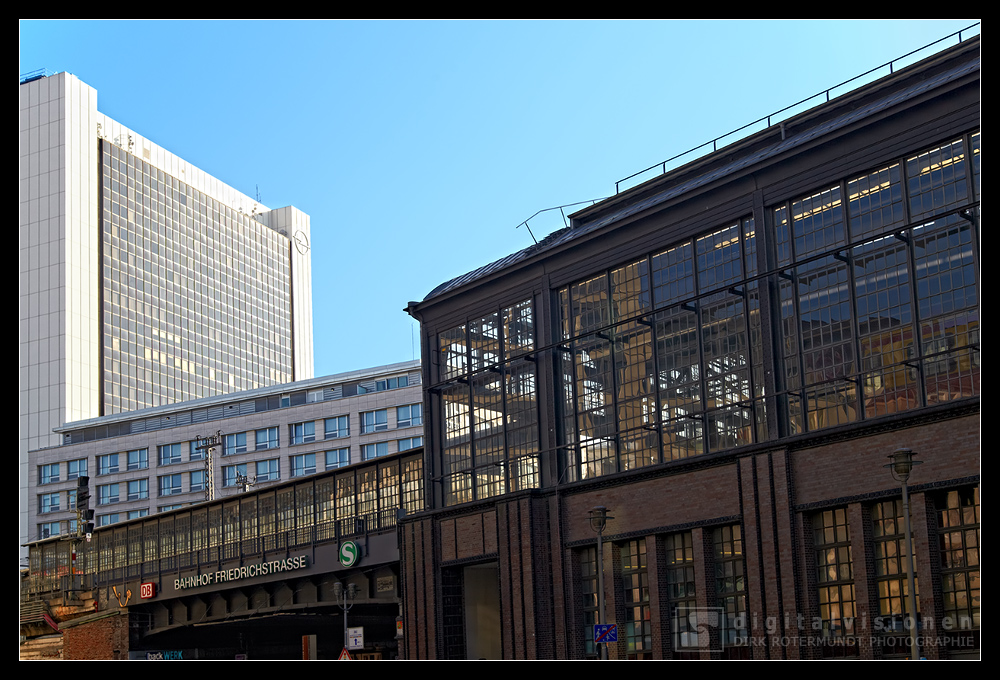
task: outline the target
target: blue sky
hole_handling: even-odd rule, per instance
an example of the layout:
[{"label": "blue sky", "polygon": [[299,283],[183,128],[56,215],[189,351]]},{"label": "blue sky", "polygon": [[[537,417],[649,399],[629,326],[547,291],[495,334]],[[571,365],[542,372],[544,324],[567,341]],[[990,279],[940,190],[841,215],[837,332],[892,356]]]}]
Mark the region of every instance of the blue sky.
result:
[{"label": "blue sky", "polygon": [[[518,225],[540,209],[610,196],[616,181],[969,26],[977,20],[905,21],[184,21],[20,21],[19,70],[69,71],[98,90],[99,110],[239,190],[273,208],[291,204],[311,215],[316,376],[418,358],[419,340],[417,325],[402,310],[409,300],[419,300],[440,283],[531,244],[531,235]],[[562,224],[543,217],[530,221],[538,239]],[[954,38],[910,60],[955,42]]]}]

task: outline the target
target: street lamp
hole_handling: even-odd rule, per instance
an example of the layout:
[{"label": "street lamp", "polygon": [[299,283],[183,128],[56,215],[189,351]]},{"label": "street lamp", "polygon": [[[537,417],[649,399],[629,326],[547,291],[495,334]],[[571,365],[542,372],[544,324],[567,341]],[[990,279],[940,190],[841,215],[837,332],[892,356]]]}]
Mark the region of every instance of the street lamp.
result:
[{"label": "street lamp", "polygon": [[349,643],[347,613],[352,608],[358,592],[357,584],[349,583],[345,589],[343,585],[340,581],[336,581],[333,586],[335,600],[344,613],[344,651],[348,650]]},{"label": "street lamp", "polygon": [[[608,519],[615,519],[607,514],[607,508],[603,506],[597,506],[589,511],[589,520],[592,530],[597,533],[597,544],[598,604],[599,609],[598,618],[599,625],[605,623],[605,608],[603,566],[603,535]],[[598,647],[599,659],[607,659],[607,652],[606,643],[598,643],[594,644],[603,645]]]},{"label": "street lamp", "polygon": [[913,555],[908,488],[907,482],[914,465],[920,465],[922,461],[914,461],[912,449],[900,448],[888,456],[891,462],[883,467],[889,468],[893,478],[901,484],[902,492],[905,536],[907,555],[906,563],[908,588],[907,605],[911,617],[910,636],[911,660],[919,660],[918,632]]}]

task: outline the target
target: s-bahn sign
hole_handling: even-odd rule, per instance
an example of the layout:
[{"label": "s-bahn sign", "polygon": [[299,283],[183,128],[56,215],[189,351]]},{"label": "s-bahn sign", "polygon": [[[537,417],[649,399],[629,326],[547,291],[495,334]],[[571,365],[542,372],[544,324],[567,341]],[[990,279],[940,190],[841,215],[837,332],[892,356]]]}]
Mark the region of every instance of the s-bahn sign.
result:
[{"label": "s-bahn sign", "polygon": [[360,556],[360,547],[353,541],[346,541],[341,544],[339,552],[339,562],[345,567],[351,567],[356,563]]},{"label": "s-bahn sign", "polygon": [[310,565],[308,555],[301,555],[294,557],[278,560],[256,563],[230,569],[174,579],[174,589],[181,590],[216,584],[238,581],[244,579],[281,573],[306,568]]}]

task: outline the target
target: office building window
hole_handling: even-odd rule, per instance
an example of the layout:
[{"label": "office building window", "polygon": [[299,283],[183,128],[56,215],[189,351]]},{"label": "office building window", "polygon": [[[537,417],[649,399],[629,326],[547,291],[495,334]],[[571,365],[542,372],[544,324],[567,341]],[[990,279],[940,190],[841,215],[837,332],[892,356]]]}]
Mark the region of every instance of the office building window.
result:
[{"label": "office building window", "polygon": [[315,441],[315,422],[310,421],[299,423],[289,425],[290,437],[291,444],[301,444]]},{"label": "office building window", "polygon": [[370,433],[374,432],[387,430],[388,426],[387,421],[387,410],[383,410],[361,413],[362,434]]},{"label": "office building window", "polygon": [[83,476],[87,476],[88,472],[88,463],[87,459],[80,459],[76,460],[68,461],[68,469],[67,480],[73,480]]},{"label": "office building window", "polygon": [[246,464],[239,464],[241,465],[222,466],[223,487],[229,488],[238,486],[239,482],[238,477],[246,477],[246,472],[247,468]]},{"label": "office building window", "polygon": [[77,491],[76,489],[72,489],[67,491],[67,509],[72,511],[76,509]]},{"label": "office building window", "polygon": [[197,461],[204,460],[206,456],[206,450],[198,448],[200,443],[197,440],[189,442],[189,461]]},{"label": "office building window", "polygon": [[293,456],[291,460],[292,464],[292,477],[298,477],[316,473],[316,455],[313,453]]},{"label": "office building window", "polygon": [[136,519],[148,516],[149,512],[148,508],[142,508],[144,509],[133,510],[127,512],[127,519],[129,520]]},{"label": "office building window", "polygon": [[118,453],[102,455],[97,457],[98,467],[98,475],[106,475],[119,472]]},{"label": "office building window", "polygon": [[139,500],[148,498],[148,479],[141,479],[139,480],[133,480],[128,482],[128,500],[131,501]]},{"label": "office building window", "polygon": [[813,517],[813,531],[816,566],[816,580],[818,591],[819,610],[822,621],[824,637],[846,637],[855,635],[855,595],[853,575],[853,565],[850,534],[846,508],[823,511]]},{"label": "office building window", "polygon": [[46,484],[60,481],[60,466],[57,462],[53,464],[50,464],[38,466],[38,472],[39,484]]},{"label": "office building window", "polygon": [[330,450],[325,452],[325,468],[328,470],[346,466],[350,464],[350,448],[339,448],[341,449]]},{"label": "office building window", "polygon": [[39,513],[41,514],[60,511],[60,493],[39,494]]},{"label": "office building window", "polygon": [[278,430],[277,426],[268,428],[260,429],[256,431],[256,450],[265,450],[279,448]]},{"label": "office building window", "polygon": [[205,470],[197,470],[189,473],[189,488],[190,492],[197,492],[205,490]]},{"label": "office building window", "polygon": [[127,452],[127,469],[131,471],[132,470],[148,469],[148,449],[143,448]]},{"label": "office building window", "polygon": [[412,437],[398,440],[398,444],[397,451],[404,451],[423,446],[422,437]]},{"label": "office building window", "polygon": [[117,503],[119,502],[119,483],[112,483],[114,484],[99,485],[97,488],[97,499],[98,505],[105,505]]},{"label": "office building window", "polygon": [[183,493],[182,486],[182,473],[167,475],[158,477],[159,495],[160,497],[176,495]]},{"label": "office building window", "polygon": [[246,453],[247,447],[246,433],[237,433],[225,435],[223,453],[224,456]]},{"label": "office building window", "polygon": [[158,505],[157,512],[167,512],[179,509],[183,507],[183,503],[174,504],[159,506]]},{"label": "office building window", "polygon": [[326,439],[337,438],[344,438],[350,436],[349,421],[348,416],[344,415],[326,419],[324,422],[324,435]]},{"label": "office building window", "polygon": [[119,513],[110,513],[110,514],[97,515],[97,526],[106,526],[120,521],[120,517]]},{"label": "office building window", "polygon": [[362,456],[362,460],[369,460],[383,456],[388,455],[388,442],[379,442],[377,443],[365,444],[361,446]]},{"label": "office building window", "polygon": [[401,376],[385,379],[377,380],[375,384],[376,391],[382,391],[400,388],[408,386],[408,376]]},{"label": "office building window", "polygon": [[422,404],[414,404],[412,405],[397,407],[397,427],[399,428],[422,425]]},{"label": "office building window", "polygon": [[273,459],[269,460],[261,461],[256,462],[256,482],[272,481],[280,480],[279,463],[279,459]]},{"label": "office building window", "polygon": [[180,443],[164,445],[159,446],[159,465],[163,466],[181,463],[182,462],[181,453],[181,447]]},{"label": "office building window", "polygon": [[60,535],[61,533],[60,522],[50,522],[48,523],[42,523],[37,525],[38,531],[38,538],[43,539]]}]

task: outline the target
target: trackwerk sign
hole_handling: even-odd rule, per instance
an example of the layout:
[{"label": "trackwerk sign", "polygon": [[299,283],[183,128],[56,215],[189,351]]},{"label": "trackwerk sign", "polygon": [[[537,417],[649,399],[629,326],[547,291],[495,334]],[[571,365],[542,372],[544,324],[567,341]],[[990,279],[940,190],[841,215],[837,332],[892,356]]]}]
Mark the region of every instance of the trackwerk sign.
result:
[{"label": "trackwerk sign", "polygon": [[256,563],[230,569],[174,579],[174,586],[176,590],[181,590],[251,578],[301,569],[309,567],[309,559],[306,554],[286,559]]}]

